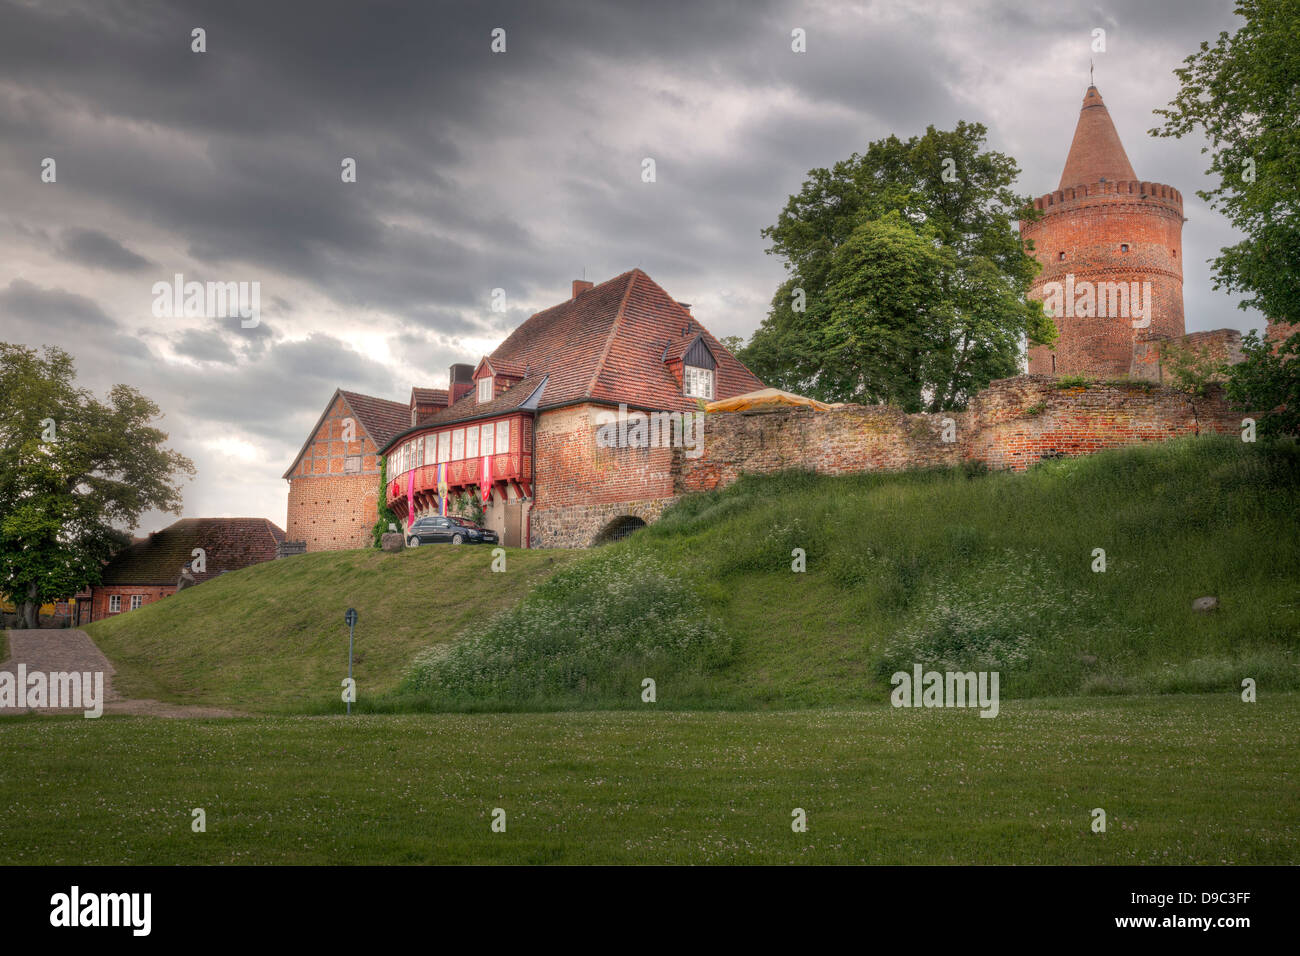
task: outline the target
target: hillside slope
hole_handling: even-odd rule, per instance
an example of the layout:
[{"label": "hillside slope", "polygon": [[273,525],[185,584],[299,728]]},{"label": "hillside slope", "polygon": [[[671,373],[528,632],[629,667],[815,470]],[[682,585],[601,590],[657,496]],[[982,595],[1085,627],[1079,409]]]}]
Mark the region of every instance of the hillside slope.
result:
[{"label": "hillside slope", "polygon": [[417,650],[452,638],[473,621],[514,605],[539,581],[573,556],[566,552],[507,551],[507,573],[491,573],[491,548],[449,546],[414,549],[391,555],[372,550],[313,553],[261,564],[222,576],[145,607],[87,626],[87,631],[118,669],[114,684],[123,695],[266,712],[341,708],[341,681],[347,674],[348,631],[343,618],[348,607],[358,610],[354,674],[361,699],[395,687]]},{"label": "hillside slope", "polygon": [[[1026,473],[975,474],[957,470],[831,477],[797,473],[744,479],[726,490],[685,498],[656,524],[621,543],[589,552],[511,552],[507,574],[489,573],[487,549],[427,548],[394,557],[363,551],[301,556],[242,571],[90,629],[135,694],[252,709],[336,709],[346,646],[343,609],[359,609],[359,707],[378,710],[643,707],[644,679],[654,679],[657,707],[777,707],[882,702],[893,670],[926,667],[999,670],[1002,697],[1235,690],[1245,676],[1257,680],[1261,694],[1300,684],[1300,451],[1204,437],[1044,463]],[[1195,614],[1192,600],[1217,595],[1219,611]],[[806,572],[791,571],[795,548],[806,553]],[[1094,571],[1096,548],[1105,551],[1105,572]]]},{"label": "hillside slope", "polygon": [[[1026,473],[979,474],[956,470],[832,477],[800,473],[743,479],[727,490],[686,498],[650,528],[560,571],[494,627],[425,657],[405,690],[428,706],[641,706],[641,680],[656,680],[657,706],[793,706],[885,700],[891,673],[913,668],[998,670],[1002,697],[1236,689],[1249,676],[1264,690],[1300,686],[1300,458],[1294,445],[1270,447],[1205,437],[1044,463]],[[1198,615],[1191,602],[1207,594],[1220,598],[1219,611]],[[806,572],[791,570],[796,548],[806,553]],[[1105,571],[1094,571],[1096,549],[1104,550]],[[697,601],[669,585],[674,579],[684,584]]]}]

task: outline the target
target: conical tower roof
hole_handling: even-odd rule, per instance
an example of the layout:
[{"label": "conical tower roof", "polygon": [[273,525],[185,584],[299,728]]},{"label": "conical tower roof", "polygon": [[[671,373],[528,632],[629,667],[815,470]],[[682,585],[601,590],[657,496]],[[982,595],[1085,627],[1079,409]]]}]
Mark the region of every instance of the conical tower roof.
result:
[{"label": "conical tower roof", "polygon": [[1096,183],[1104,179],[1108,181],[1134,181],[1138,178],[1127,156],[1101,95],[1095,86],[1090,86],[1085,95],[1073,139],[1058,189],[1084,184]]}]

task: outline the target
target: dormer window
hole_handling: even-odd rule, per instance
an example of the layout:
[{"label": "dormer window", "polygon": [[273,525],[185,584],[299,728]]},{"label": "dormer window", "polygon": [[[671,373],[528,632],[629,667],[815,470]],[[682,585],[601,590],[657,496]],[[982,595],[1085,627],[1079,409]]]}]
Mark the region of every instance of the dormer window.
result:
[{"label": "dormer window", "polygon": [[478,380],[477,389],[477,401],[480,403],[486,403],[491,401],[493,397],[493,378],[490,376],[486,376]]},{"label": "dormer window", "polygon": [[711,401],[714,397],[714,370],[690,365],[685,365],[684,370],[684,393],[687,397],[702,398]]}]

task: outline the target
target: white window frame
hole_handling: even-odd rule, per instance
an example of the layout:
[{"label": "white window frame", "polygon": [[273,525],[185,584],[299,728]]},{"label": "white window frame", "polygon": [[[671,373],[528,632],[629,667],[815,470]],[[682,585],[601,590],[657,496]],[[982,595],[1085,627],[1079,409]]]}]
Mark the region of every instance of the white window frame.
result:
[{"label": "white window frame", "polygon": [[129,608],[131,610],[136,610],[143,606],[143,595],[138,594],[130,595]]},{"label": "white window frame", "polygon": [[465,431],[462,427],[452,431],[452,444],[451,461],[461,460],[464,456]]},{"label": "white window frame", "polygon": [[438,437],[438,463],[450,461],[451,436],[449,431],[442,431]]},{"label": "white window frame", "polygon": [[437,440],[436,435],[428,435],[425,442],[424,455],[424,464],[429,465],[436,464],[437,444]]},{"label": "white window frame", "polygon": [[689,365],[684,367],[684,394],[688,397],[694,397],[709,400],[714,398],[715,371],[708,369]]},{"label": "white window frame", "polygon": [[495,425],[492,423],[481,425],[480,450],[481,455],[486,456],[492,456],[494,453],[494,445]]},{"label": "white window frame", "polygon": [[491,401],[493,397],[493,376],[484,376],[477,381],[477,399],[478,403],[483,404]]},{"label": "white window frame", "polygon": [[480,430],[478,426],[472,426],[466,429],[465,448],[465,456],[468,460],[479,456],[479,442]]},{"label": "white window frame", "polygon": [[109,613],[121,613],[121,596],[116,594],[109,596]]},{"label": "white window frame", "polygon": [[504,454],[509,453],[510,447],[510,424],[508,420],[496,422],[495,443],[495,454]]}]

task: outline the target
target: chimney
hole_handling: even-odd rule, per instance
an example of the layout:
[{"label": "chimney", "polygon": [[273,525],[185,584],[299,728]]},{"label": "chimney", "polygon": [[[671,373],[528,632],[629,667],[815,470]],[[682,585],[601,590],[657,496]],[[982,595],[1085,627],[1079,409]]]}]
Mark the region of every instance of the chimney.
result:
[{"label": "chimney", "polygon": [[688,314],[692,314],[691,311],[691,303],[678,301],[677,304],[685,310]]},{"label": "chimney", "polygon": [[449,371],[448,404],[453,404],[462,397],[470,392],[474,387],[472,378],[475,366],[459,363],[451,365]]},{"label": "chimney", "polygon": [[572,281],[572,290],[571,299],[575,298],[580,294],[593,288],[595,282],[579,279]]}]

